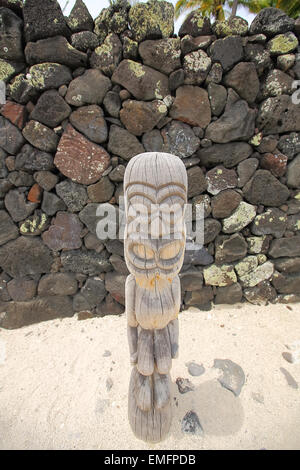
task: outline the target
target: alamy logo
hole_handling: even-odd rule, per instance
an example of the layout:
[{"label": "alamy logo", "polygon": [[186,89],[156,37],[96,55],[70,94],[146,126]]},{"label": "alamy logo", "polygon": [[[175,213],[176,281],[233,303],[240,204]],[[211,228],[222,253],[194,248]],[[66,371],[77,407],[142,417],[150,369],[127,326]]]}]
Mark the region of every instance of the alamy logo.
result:
[{"label": "alamy logo", "polygon": [[4,105],[6,102],[6,85],[4,81],[0,80],[0,105]]},{"label": "alamy logo", "polygon": [[[156,238],[168,239],[180,237],[184,231],[188,238],[195,240],[196,243],[203,245],[204,241],[204,204],[199,204],[195,205],[189,204],[180,205],[176,204],[166,205],[151,204],[150,206],[138,203],[139,204],[131,204],[127,211],[128,224],[128,228],[131,232],[140,233],[145,238],[158,239]],[[100,240],[117,239],[115,238],[124,239],[125,235],[126,220],[124,198],[120,196],[118,208],[108,203],[99,205],[96,212],[96,234]]]}]

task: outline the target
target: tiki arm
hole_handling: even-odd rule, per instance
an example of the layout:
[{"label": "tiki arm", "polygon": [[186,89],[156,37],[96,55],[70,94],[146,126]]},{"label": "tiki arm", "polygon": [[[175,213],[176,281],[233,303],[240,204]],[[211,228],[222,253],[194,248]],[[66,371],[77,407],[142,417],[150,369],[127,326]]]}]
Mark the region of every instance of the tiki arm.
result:
[{"label": "tiki arm", "polygon": [[128,339],[130,355],[130,361],[133,366],[137,363],[137,355],[138,333],[137,328],[138,324],[135,313],[135,293],[136,285],[134,276],[130,274],[127,278],[126,281],[125,291],[126,303],[127,330]]}]

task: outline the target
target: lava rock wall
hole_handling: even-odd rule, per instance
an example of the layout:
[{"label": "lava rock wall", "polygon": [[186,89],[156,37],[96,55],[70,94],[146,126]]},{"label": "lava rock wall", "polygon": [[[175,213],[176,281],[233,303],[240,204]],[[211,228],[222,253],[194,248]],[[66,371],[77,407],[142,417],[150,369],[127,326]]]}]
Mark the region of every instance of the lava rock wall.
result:
[{"label": "lava rock wall", "polygon": [[0,327],[17,328],[31,323],[80,313],[81,317],[124,313],[124,282],[128,273],[124,260],[123,241],[97,237],[97,207],[118,207],[125,168],[131,157],[142,152],[169,152],[182,158],[188,172],[190,204],[204,206],[204,247],[196,246],[188,239],[184,266],[181,275],[183,308],[193,306],[208,310],[212,303],[227,304],[243,301],[255,303],[300,301],[300,107],[294,80],[300,80],[299,40],[300,21],[291,19],[279,10],[271,8],[261,11],[250,26],[239,17],[213,24],[197,10],[188,15],[176,36],[174,32],[174,7],[168,2],[152,1],[131,6],[122,0],[103,10],[94,22],[82,0],[78,0],[68,18],[64,17],[57,0],[27,0],[24,6],[17,0],[0,0],[0,79],[6,83],[7,99],[0,112]]}]

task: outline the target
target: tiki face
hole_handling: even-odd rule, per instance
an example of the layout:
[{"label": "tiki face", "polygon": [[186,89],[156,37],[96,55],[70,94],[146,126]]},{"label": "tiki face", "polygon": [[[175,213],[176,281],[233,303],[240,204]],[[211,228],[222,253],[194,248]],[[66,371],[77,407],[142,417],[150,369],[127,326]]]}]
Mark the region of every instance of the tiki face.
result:
[{"label": "tiki face", "polygon": [[185,246],[185,236],[184,211],[186,202],[187,180],[185,167],[179,158],[170,154],[156,153],[145,153],[137,156],[131,160],[127,168],[124,181],[125,189],[126,226],[125,247],[125,258],[130,271],[146,288],[148,283],[152,285],[160,280],[172,280],[180,271],[183,262]]}]

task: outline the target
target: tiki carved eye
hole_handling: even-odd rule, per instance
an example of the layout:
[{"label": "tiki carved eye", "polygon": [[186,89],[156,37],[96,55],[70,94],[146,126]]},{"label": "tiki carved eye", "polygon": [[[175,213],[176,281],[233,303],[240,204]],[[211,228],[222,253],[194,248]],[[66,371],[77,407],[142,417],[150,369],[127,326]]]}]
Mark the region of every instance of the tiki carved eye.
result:
[{"label": "tiki carved eye", "polygon": [[178,240],[170,243],[161,249],[159,254],[161,259],[164,260],[169,260],[177,256],[181,249],[182,245],[182,243]]},{"label": "tiki carved eye", "polygon": [[136,244],[135,246],[134,244],[133,250],[134,254],[140,258],[143,259],[149,260],[154,258],[154,253],[152,249],[141,244]]}]

